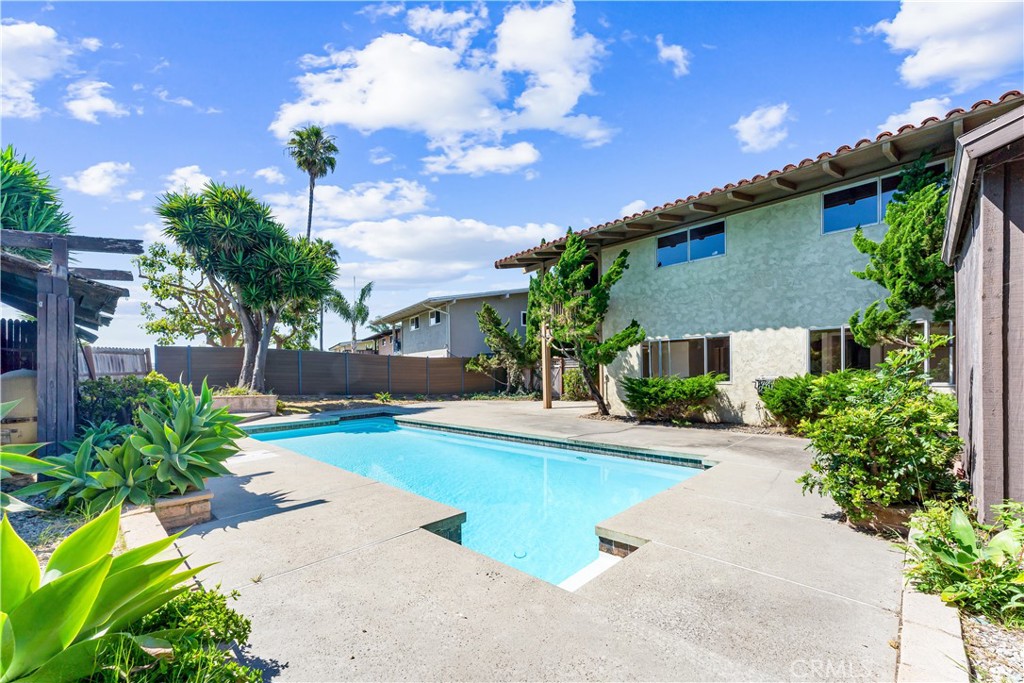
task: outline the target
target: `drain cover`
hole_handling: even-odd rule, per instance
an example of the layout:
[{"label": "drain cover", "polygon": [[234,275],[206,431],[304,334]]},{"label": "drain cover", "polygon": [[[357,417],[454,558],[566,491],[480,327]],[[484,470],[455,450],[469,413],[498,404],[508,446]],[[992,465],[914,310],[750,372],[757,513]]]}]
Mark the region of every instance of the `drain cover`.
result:
[{"label": "drain cover", "polygon": [[526,557],[527,556],[527,552],[522,550],[519,550],[514,552],[514,557],[517,559],[522,559]]}]

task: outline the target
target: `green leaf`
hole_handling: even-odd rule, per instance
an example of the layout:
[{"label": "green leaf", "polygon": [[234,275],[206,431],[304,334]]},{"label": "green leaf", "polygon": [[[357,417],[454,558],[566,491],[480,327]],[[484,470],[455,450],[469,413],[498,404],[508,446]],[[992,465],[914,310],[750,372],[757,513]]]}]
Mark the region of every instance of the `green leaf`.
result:
[{"label": "green leaf", "polygon": [[142,565],[129,568],[112,575],[108,574],[82,629],[101,628],[116,611],[131,607],[130,603],[143,593],[149,587],[160,582],[168,577],[185,561],[181,557]]},{"label": "green leaf", "polygon": [[41,667],[29,675],[18,679],[17,683],[68,683],[90,677],[97,670],[98,656],[101,650],[117,650],[134,646],[132,636],[124,633],[114,633],[76,643],[47,660]]},{"label": "green leaf", "polygon": [[950,519],[950,530],[951,534],[961,548],[976,556],[978,552],[977,538],[972,523],[965,513],[959,508],[953,508]]},{"label": "green leaf", "polygon": [[7,613],[13,611],[24,599],[38,588],[40,580],[40,572],[38,560],[32,550],[16,532],[5,514],[0,525],[0,598],[0,604]]},{"label": "green leaf", "polygon": [[130,550],[118,555],[114,559],[110,569],[110,576],[133,567],[138,566],[150,558],[154,557],[168,548],[181,536],[181,531],[166,538],[158,540]]},{"label": "green leaf", "polygon": [[7,612],[0,611],[0,677],[7,670],[13,658],[15,645],[13,632]]},{"label": "green leaf", "polygon": [[[34,474],[45,473],[55,469],[56,466],[52,463],[30,456],[11,452],[7,450],[7,445],[3,445],[3,453],[0,453],[0,467],[6,470],[23,474]],[[31,444],[37,448],[41,445]]]},{"label": "green leaf", "polygon": [[103,556],[91,563],[61,576],[41,586],[9,614],[15,645],[15,652],[10,666],[5,673],[5,680],[16,679],[20,674],[27,673],[39,663],[44,662],[73,643],[83,624],[106,576],[112,560],[109,556]]},{"label": "green leaf", "polygon": [[60,543],[48,561],[43,578],[43,584],[86,565],[111,552],[117,539],[121,507],[114,507],[81,527]]}]

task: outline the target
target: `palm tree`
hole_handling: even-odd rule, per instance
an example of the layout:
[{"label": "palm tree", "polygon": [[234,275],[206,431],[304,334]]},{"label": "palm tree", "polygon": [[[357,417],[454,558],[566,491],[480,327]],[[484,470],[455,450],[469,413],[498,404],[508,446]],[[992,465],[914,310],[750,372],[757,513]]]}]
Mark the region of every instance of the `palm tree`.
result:
[{"label": "palm tree", "polygon": [[336,169],[336,156],[339,150],[335,143],[335,136],[329,135],[320,126],[310,125],[303,128],[291,130],[292,137],[287,142],[288,151],[298,168],[309,175],[309,196],[306,239],[310,240],[315,181]]},{"label": "palm tree", "polygon": [[369,317],[369,310],[367,301],[372,292],[374,282],[370,281],[364,285],[353,302],[349,301],[342,293],[336,290],[326,300],[327,307],[334,311],[344,320],[350,322],[352,335],[351,342],[351,352],[356,352],[357,334],[357,326],[365,324]]}]

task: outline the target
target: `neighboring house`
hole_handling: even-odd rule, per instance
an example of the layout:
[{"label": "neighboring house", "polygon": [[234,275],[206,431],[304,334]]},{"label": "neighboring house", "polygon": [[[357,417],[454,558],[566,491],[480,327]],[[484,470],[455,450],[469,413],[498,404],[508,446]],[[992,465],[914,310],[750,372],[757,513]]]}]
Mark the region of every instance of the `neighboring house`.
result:
[{"label": "neighboring house", "polygon": [[943,253],[944,260],[956,269],[957,393],[960,412],[960,434],[965,442],[964,465],[970,477],[979,512],[992,522],[991,506],[1008,498],[1024,502],[1024,105],[958,138]]},{"label": "neighboring house", "polygon": [[[356,341],[356,353],[387,355],[397,355],[400,348],[400,333],[396,330],[378,333]],[[350,352],[352,344],[350,340],[332,345],[329,350],[333,352]]]},{"label": "neighboring house", "polygon": [[432,297],[380,318],[382,322],[399,327],[402,342],[401,355],[425,357],[470,357],[489,352],[479,327],[476,315],[486,302],[495,308],[502,320],[510,321],[509,329],[524,338],[526,333],[525,316],[527,308],[527,289],[493,291]]},{"label": "neighboring house", "polygon": [[[956,109],[946,115],[860,141],[777,170],[585,230],[583,235],[603,271],[623,249],[629,249],[629,268],[613,290],[605,330],[611,334],[636,319],[648,333],[648,342],[622,355],[603,377],[614,413],[624,413],[619,379],[625,376],[676,374],[686,376],[712,371],[725,373],[719,414],[722,420],[756,423],[764,419],[756,388],[772,377],[872,366],[883,357],[883,348],[862,348],[854,342],[846,324],[852,314],[885,295],[876,284],[855,278],[850,272],[862,269],[868,259],[850,243],[855,226],[860,225],[871,240],[883,237],[885,207],[897,186],[899,169],[929,150],[935,164],[947,165],[953,154],[955,139],[1019,105],[1024,95],[1012,90],[995,103],[981,100],[968,111]],[[564,248],[564,238],[501,259],[495,267],[535,271],[553,265]],[[936,383],[953,384],[952,349],[942,348],[928,367]],[[926,334],[949,334],[949,327],[921,320],[920,329]]]}]

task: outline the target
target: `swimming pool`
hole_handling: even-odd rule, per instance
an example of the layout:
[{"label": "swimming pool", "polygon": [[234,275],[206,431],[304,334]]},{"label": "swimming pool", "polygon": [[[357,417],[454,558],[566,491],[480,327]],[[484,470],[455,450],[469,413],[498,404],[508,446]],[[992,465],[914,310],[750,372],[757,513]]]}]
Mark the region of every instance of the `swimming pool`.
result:
[{"label": "swimming pool", "polygon": [[251,438],[279,445],[295,452],[465,511],[467,519],[462,528],[462,545],[546,581],[560,583],[599,557],[595,524],[699,473],[700,469],[458,434],[396,424],[390,417],[344,420],[334,425],[255,434]]}]

